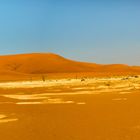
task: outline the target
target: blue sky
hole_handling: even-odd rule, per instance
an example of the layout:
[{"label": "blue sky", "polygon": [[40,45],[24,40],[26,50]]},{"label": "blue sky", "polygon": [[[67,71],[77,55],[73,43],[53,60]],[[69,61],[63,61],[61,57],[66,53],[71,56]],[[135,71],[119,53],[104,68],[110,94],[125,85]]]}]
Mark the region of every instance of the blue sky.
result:
[{"label": "blue sky", "polygon": [[125,63],[131,65],[140,65],[140,17],[140,2],[137,0],[29,0],[4,0],[0,2],[0,55],[9,54],[23,53],[40,52],[51,52],[56,53],[68,58],[77,60],[81,61],[85,61],[108,64],[109,63]]}]

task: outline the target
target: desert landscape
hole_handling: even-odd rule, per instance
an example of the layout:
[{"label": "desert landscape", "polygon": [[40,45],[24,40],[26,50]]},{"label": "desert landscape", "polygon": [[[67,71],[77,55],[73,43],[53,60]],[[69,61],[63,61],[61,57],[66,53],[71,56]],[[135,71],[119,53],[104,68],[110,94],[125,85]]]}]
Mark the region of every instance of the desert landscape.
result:
[{"label": "desert landscape", "polygon": [[0,0],[0,140],[140,140],[140,17],[140,2],[137,0]]},{"label": "desert landscape", "polygon": [[47,139],[52,140],[107,140],[140,140],[140,120],[139,122],[140,114],[139,107],[140,103],[139,101],[140,95],[140,67],[116,64],[108,65],[104,65],[92,63],[79,62],[67,59],[55,54],[49,53],[35,53],[31,54],[11,55],[4,56],[0,56],[0,138],[7,140],[40,140],[38,139],[45,140]]}]

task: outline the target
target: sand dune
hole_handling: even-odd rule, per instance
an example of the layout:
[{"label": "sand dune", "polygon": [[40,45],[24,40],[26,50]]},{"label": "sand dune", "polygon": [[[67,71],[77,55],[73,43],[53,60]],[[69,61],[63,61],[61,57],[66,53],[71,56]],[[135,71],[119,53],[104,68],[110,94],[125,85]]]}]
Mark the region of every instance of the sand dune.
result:
[{"label": "sand dune", "polygon": [[34,53],[32,54],[28,54],[14,55],[0,56],[0,69],[4,71],[4,70],[8,71],[24,73],[31,74],[49,73],[67,72],[77,72],[90,71],[94,71],[94,67],[95,68],[99,66],[96,64],[85,63],[79,62],[74,61],[66,59],[58,55],[49,53],[43,54],[38,53]]},{"label": "sand dune", "polygon": [[80,62],[75,61],[67,59],[61,56],[55,54],[49,53],[34,53],[30,54],[26,54],[10,55],[0,56],[0,76],[12,76],[14,77],[15,75],[22,76],[28,74],[39,74],[58,73],[67,73],[92,72],[93,76],[96,72],[96,74],[101,73],[118,73],[116,74],[121,73],[123,74],[128,73],[132,73],[130,74],[136,73],[140,74],[140,67],[138,66],[133,67],[126,65],[118,64],[104,65],[92,63]]}]

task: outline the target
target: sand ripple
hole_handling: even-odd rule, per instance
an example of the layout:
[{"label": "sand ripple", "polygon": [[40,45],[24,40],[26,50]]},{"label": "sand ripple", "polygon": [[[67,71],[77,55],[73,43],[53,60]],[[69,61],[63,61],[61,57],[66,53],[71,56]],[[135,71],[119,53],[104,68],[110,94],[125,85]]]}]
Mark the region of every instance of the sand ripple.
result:
[{"label": "sand ripple", "polygon": [[6,123],[16,121],[19,119],[15,118],[2,114],[0,114],[0,123]]}]

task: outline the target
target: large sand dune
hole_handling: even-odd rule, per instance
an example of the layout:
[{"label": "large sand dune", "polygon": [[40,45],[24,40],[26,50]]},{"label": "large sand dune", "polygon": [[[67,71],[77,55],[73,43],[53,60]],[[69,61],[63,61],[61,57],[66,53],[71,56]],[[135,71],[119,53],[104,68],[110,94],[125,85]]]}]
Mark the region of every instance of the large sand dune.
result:
[{"label": "large sand dune", "polygon": [[38,53],[34,53],[32,54],[28,54],[14,55],[0,56],[0,66],[1,70],[10,71],[21,73],[32,74],[49,73],[67,72],[77,72],[94,71],[94,68],[100,67],[98,66],[100,65],[87,63],[78,62],[66,59],[58,55],[49,53],[43,54]]},{"label": "large sand dune", "polygon": [[126,65],[120,64],[116,64],[104,65],[92,63],[80,62],[75,61],[67,59],[58,55],[50,53],[33,53],[31,54],[26,54],[10,55],[0,56],[0,77],[5,77],[3,76],[11,77],[11,79],[14,77],[19,76],[19,77],[27,75],[32,75],[32,74],[36,75],[41,74],[53,74],[71,73],[83,73],[86,75],[85,73],[92,73],[88,75],[96,75],[104,73],[104,75],[108,73],[109,74],[140,74],[140,67],[138,66],[133,67]]}]

